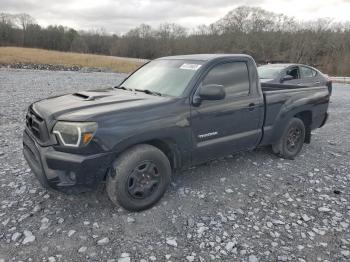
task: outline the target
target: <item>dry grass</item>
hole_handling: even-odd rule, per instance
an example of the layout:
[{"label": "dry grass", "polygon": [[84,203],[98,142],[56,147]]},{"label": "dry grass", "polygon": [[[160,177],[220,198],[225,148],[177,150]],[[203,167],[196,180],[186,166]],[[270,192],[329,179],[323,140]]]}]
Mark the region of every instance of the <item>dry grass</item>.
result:
[{"label": "dry grass", "polygon": [[99,68],[107,68],[116,72],[129,73],[133,71],[143,64],[143,60],[128,58],[87,54],[63,52],[29,48],[9,47],[0,47],[0,64],[30,63],[37,64],[48,64],[68,66],[90,67]]}]

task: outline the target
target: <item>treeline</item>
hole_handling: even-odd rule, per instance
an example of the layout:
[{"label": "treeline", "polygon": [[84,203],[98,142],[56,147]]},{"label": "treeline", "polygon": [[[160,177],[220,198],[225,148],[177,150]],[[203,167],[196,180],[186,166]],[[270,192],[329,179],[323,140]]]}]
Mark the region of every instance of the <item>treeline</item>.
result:
[{"label": "treeline", "polygon": [[143,24],[123,35],[107,34],[101,30],[92,32],[79,31],[61,26],[49,26],[44,28],[37,24],[33,18],[27,14],[0,14],[0,46],[15,46],[40,48],[56,50],[142,58],[151,59],[168,55],[199,53],[244,53],[252,55],[258,62],[275,61],[304,63],[317,66],[327,73],[335,75],[350,75],[350,23],[335,23],[329,19],[321,19],[309,22],[298,22],[293,18],[267,11],[260,8],[250,7],[239,7],[229,12],[226,16],[215,23],[208,26],[203,25],[191,30],[176,24],[163,24],[156,28]]}]

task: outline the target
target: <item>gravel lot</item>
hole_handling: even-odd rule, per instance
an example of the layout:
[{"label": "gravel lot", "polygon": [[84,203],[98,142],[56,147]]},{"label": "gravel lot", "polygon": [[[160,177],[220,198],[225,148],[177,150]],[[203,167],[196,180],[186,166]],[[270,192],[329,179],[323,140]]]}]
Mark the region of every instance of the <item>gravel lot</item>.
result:
[{"label": "gravel lot", "polygon": [[350,196],[349,192],[350,174],[350,141],[349,137],[350,119],[350,86],[337,85],[334,89],[330,110],[331,118],[325,127],[314,132],[311,145],[306,145],[298,158],[292,161],[276,158],[266,147],[252,152],[236,154],[175,175],[171,187],[158,205],[150,210],[139,213],[131,213],[112,205],[102,187],[95,192],[72,196],[42,189],[22,157],[22,133],[27,105],[38,99],[78,90],[113,86],[119,82],[124,75],[104,73],[59,72],[0,69],[0,261],[117,261],[121,262],[136,261],[278,261],[350,261]]}]

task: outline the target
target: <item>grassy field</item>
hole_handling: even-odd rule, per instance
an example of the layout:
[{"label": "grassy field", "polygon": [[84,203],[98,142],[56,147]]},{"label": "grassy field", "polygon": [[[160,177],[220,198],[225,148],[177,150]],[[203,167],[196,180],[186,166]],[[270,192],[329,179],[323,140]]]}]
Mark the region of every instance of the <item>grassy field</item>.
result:
[{"label": "grassy field", "polygon": [[91,67],[98,68],[106,68],[116,72],[127,73],[132,72],[144,63],[144,61],[138,59],[118,57],[98,55],[63,52],[29,48],[9,47],[0,47],[0,64],[30,63],[37,64],[49,64],[67,66]]}]

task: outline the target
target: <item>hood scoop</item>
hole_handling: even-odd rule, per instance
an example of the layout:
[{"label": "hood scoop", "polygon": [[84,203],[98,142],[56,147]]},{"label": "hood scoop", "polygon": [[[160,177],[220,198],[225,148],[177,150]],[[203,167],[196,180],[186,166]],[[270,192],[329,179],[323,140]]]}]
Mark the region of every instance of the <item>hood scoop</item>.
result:
[{"label": "hood scoop", "polygon": [[86,93],[82,92],[77,92],[79,93],[73,93],[72,95],[76,97],[78,97],[86,101],[90,101],[109,96],[110,95],[90,95],[87,91]]},{"label": "hood scoop", "polygon": [[82,93],[74,93],[71,95],[84,99],[88,99],[91,97]]}]

